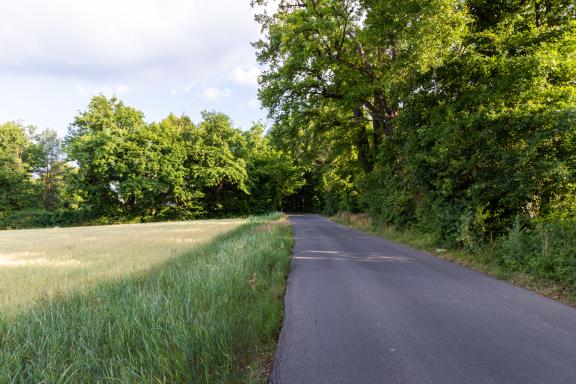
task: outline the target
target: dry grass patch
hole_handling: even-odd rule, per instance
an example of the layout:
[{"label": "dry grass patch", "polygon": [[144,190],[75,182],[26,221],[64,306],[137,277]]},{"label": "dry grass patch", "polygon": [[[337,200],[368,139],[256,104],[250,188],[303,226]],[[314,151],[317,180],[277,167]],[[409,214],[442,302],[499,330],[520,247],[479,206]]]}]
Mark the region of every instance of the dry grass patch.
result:
[{"label": "dry grass patch", "polygon": [[212,240],[217,236],[234,229],[247,221],[238,219],[236,220],[211,220],[179,222],[118,225],[66,228],[0,231],[0,311],[4,313],[15,313],[41,299],[50,298],[64,294],[72,290],[83,290],[92,286],[98,281],[115,279],[141,271],[145,271]]}]

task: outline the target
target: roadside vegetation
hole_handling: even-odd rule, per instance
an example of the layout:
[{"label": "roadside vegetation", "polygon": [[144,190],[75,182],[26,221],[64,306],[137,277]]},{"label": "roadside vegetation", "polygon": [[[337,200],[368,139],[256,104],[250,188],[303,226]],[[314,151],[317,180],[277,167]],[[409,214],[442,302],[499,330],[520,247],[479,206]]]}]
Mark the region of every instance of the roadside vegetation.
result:
[{"label": "roadside vegetation", "polygon": [[375,222],[368,215],[341,212],[331,218],[335,222],[368,232],[392,241],[399,242],[430,253],[437,257],[456,262],[467,267],[484,272],[567,304],[576,306],[576,274],[573,268],[576,263],[576,227],[554,232],[559,228],[542,226],[530,231],[520,228],[519,224],[501,239],[474,249],[452,248],[442,248],[432,234],[419,232],[412,230],[399,230],[392,226]]},{"label": "roadside vegetation", "polygon": [[340,211],[366,214],[377,228],[386,228],[387,234],[416,234],[414,240],[435,248],[456,249],[481,264],[494,264],[502,274],[522,274],[555,282],[572,294],[576,288],[576,7],[573,0],[433,0],[411,0],[403,1],[361,0],[285,1],[275,14],[266,14],[265,0],[256,0],[262,13],[258,19],[267,34],[256,44],[258,61],[266,69],[260,78],[260,98],[274,123],[269,135],[271,142],[291,155],[297,165],[304,169],[305,186],[287,198],[286,209],[323,212],[331,216]]},{"label": "roadside vegetation", "polygon": [[[69,383],[74,382],[221,383],[265,382],[280,325],[283,293],[292,243],[291,230],[288,224],[277,215],[251,219],[230,232],[219,235],[210,242],[144,270],[111,279],[105,278],[83,290],[71,290],[65,294],[36,300],[35,305],[6,316],[3,310],[0,315],[0,382],[12,383],[29,382]],[[229,230],[241,223],[228,223],[223,226]],[[205,225],[217,225],[216,220]],[[144,229],[142,241],[148,232]]]}]

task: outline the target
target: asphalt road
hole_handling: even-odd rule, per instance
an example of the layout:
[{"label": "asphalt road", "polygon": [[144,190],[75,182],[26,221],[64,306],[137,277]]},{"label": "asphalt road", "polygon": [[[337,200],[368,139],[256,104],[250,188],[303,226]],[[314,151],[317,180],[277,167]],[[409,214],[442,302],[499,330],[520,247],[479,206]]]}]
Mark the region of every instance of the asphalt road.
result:
[{"label": "asphalt road", "polygon": [[417,251],[340,226],[318,216],[291,216],[296,240],[285,300],[285,318],[281,333],[271,382],[275,384],[355,383],[466,384],[486,383],[551,384],[576,384],[576,310],[520,288]]}]

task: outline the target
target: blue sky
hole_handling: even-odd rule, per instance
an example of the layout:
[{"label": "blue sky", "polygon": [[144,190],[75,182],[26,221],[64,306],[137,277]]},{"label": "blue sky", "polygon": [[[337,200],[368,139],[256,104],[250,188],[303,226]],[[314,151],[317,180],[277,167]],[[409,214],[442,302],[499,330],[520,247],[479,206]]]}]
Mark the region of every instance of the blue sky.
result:
[{"label": "blue sky", "polygon": [[147,121],[157,121],[172,112],[178,115],[184,113],[198,121],[202,109],[226,112],[239,128],[248,129],[253,121],[266,120],[257,98],[257,77],[259,73],[251,43],[259,38],[260,27],[253,19],[254,13],[247,0],[20,0],[0,2],[0,116],[0,122],[19,120],[28,125],[55,129],[63,136],[76,114],[85,109],[94,94],[115,95],[126,103],[143,111]]}]

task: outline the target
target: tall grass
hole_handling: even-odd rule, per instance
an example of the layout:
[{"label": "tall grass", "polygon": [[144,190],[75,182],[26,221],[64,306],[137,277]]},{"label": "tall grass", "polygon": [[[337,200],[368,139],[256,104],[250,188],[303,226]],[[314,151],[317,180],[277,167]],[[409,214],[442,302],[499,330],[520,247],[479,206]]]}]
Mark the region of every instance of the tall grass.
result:
[{"label": "tall grass", "polygon": [[265,380],[260,363],[264,357],[272,352],[281,317],[282,295],[292,242],[290,226],[272,217],[253,220],[230,233],[222,235],[213,242],[172,260],[147,272],[98,284],[91,290],[49,300],[13,318],[0,320],[0,382],[15,383],[138,382],[149,383],[224,383],[261,382]]}]

